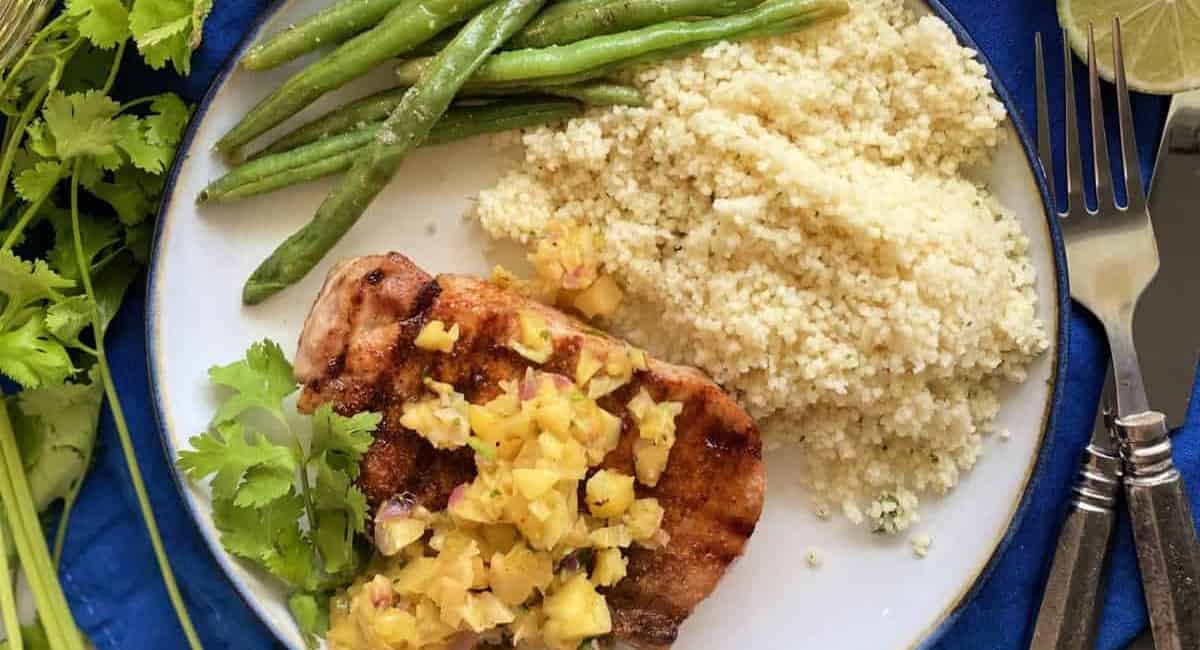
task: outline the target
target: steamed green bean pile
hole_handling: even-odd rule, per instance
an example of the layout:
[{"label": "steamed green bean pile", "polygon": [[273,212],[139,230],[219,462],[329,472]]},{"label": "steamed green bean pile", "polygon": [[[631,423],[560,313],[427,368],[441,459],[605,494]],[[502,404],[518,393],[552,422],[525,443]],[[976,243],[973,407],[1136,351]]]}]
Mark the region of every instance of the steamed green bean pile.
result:
[{"label": "steamed green bean pile", "polygon": [[267,132],[307,109],[314,101],[398,57],[409,56],[395,68],[397,87],[352,100],[275,138],[200,192],[198,202],[229,200],[261,194],[330,175],[342,174],[312,220],[284,242],[254,272],[242,291],[244,303],[256,304],[304,277],[357,221],[413,149],[474,136],[561,121],[580,114],[587,106],[642,105],[639,89],[611,80],[613,74],[634,66],[684,56],[723,40],[759,38],[797,31],[848,11],[846,0],[560,0],[543,8],[544,0],[337,0],[331,6],[258,44],[243,57],[242,65],[251,71],[274,68],[329,46],[333,49],[297,72],[259,103],[217,142],[216,149],[237,161]]}]

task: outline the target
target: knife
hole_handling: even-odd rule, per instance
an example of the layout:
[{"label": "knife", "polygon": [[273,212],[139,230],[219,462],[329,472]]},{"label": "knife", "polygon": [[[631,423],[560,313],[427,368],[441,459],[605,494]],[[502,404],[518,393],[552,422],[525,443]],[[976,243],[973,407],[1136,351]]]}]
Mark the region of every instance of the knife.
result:
[{"label": "knife", "polygon": [[1197,257],[1196,247],[1200,242],[1200,90],[1176,95],[1172,100],[1157,158],[1149,200],[1160,256],[1165,262],[1139,302],[1134,331],[1135,342],[1141,358],[1146,390],[1167,415],[1169,426],[1181,426],[1187,409],[1200,350],[1200,329],[1192,319],[1180,318],[1179,313],[1189,302],[1200,303],[1196,280],[1200,264],[1189,263]]}]

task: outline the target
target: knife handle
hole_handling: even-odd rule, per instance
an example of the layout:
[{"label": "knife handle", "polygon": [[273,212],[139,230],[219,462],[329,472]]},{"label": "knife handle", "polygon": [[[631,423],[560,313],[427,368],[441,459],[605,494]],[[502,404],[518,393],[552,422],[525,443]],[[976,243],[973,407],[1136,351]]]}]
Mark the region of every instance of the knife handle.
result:
[{"label": "knife handle", "polygon": [[1149,411],[1117,419],[1126,470],[1125,491],[1132,522],[1137,553],[1155,646],[1159,650],[1195,650],[1200,647],[1200,547],[1187,496],[1179,473],[1173,464],[1172,449],[1163,413]]},{"label": "knife handle", "polygon": [[1031,650],[1092,650],[1095,646],[1096,631],[1102,602],[1100,596],[1105,562],[1114,530],[1116,501],[1120,490],[1121,462],[1119,458],[1093,444],[1083,451],[1082,466],[1074,486],[1067,516],[1060,533],[1030,646]]}]

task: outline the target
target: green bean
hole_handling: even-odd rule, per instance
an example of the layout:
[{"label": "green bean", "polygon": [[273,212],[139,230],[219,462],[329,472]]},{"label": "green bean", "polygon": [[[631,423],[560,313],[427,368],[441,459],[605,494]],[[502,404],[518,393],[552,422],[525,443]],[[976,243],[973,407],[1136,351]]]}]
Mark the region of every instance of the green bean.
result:
[{"label": "green bean", "polygon": [[466,86],[463,93],[468,96],[502,96],[514,94],[540,94],[574,99],[591,106],[644,106],[645,102],[639,90],[630,86],[608,82],[588,82],[574,84],[541,85],[537,84],[522,86],[518,85],[502,88],[483,86]]},{"label": "green bean", "polygon": [[256,304],[301,279],[325,256],[362,215],[370,203],[386,185],[410,151],[424,141],[460,89],[486,59],[534,16],[546,0],[497,0],[472,19],[424,72],[383,124],[376,138],[356,157],[353,165],[332,190],[310,222],[280,245],[251,275],[242,290],[245,304]]},{"label": "green bean", "polygon": [[[400,102],[406,88],[386,90],[354,101],[334,109],[328,113],[286,134],[264,149],[251,156],[251,160],[286,151],[335,135],[358,129],[365,125],[382,121]],[[488,85],[480,86],[465,86],[459,93],[460,97],[492,97],[514,95],[548,95],[573,99],[595,106],[629,105],[640,106],[644,104],[641,94],[634,88],[608,82],[589,81],[581,84],[544,86],[527,84],[507,85],[501,88]]]},{"label": "green bean", "polygon": [[217,142],[216,149],[231,154],[255,138],[298,112],[324,94],[367,72],[381,62],[404,53],[460,20],[489,0],[405,0],[388,14],[376,27],[353,38],[340,46],[330,54],[294,75],[257,105]]},{"label": "green bean", "polygon": [[587,38],[641,28],[677,18],[727,16],[748,10],[760,4],[763,0],[607,0],[603,2],[594,2],[573,9],[569,6],[555,11],[555,6],[543,12],[509,42],[509,49],[538,48],[573,43]]},{"label": "green bean", "polygon": [[523,81],[484,83],[472,82],[472,87],[482,88],[489,87],[498,93],[526,87],[530,84],[535,84],[545,92],[549,92],[555,88],[568,88],[589,83],[598,78],[605,77],[642,65],[648,65],[686,56],[703,50],[722,41],[741,41],[778,36],[799,31],[811,25],[812,21],[799,19],[794,21],[787,21],[759,29],[749,31],[727,38],[708,41],[700,41],[677,47],[654,51],[640,56],[622,60],[603,66],[575,74],[540,78]]},{"label": "green bean", "polygon": [[[249,197],[271,192],[307,182],[335,175],[345,171],[352,166],[357,156],[361,154],[361,148],[357,148],[303,165],[289,171],[267,176],[229,188],[221,193],[206,195],[205,201],[224,201]],[[377,131],[379,127],[373,127],[371,131]]]},{"label": "green bean", "polygon": [[263,70],[276,67],[325,45],[337,44],[374,26],[404,0],[340,0],[327,8],[272,36],[250,49],[241,59],[242,66],[251,70]]},{"label": "green bean", "polygon": [[[612,64],[661,51],[702,43],[711,43],[782,23],[804,23],[843,14],[848,10],[845,0],[769,0],[752,10],[731,16],[694,21],[668,21],[644,28],[590,38],[567,45],[500,52],[489,59],[471,79],[472,83],[528,82],[536,79],[564,77],[596,70]],[[412,84],[430,63],[431,59],[414,59],[400,64],[397,74],[402,84]]]},{"label": "green bean", "polygon": [[372,142],[379,132],[380,124],[371,124],[355,130],[321,139],[293,150],[254,159],[237,166],[202,190],[196,199],[200,203],[230,196],[237,188],[256,183],[268,178],[349,152],[360,151]]},{"label": "green bean", "polygon": [[[545,47],[568,44],[587,38],[640,28],[676,18],[728,16],[756,6],[764,0],[568,0],[548,7],[504,46],[505,50]],[[445,32],[413,49],[409,54],[415,57],[435,55],[453,35]]]},{"label": "green bean", "polygon": [[[240,165],[204,189],[198,197],[197,202],[227,200],[255,195],[342,172],[350,168],[358,154],[377,137],[381,124],[370,124],[353,131],[332,136],[285,152],[268,155]],[[519,100],[497,102],[476,106],[457,108],[448,111],[429,133],[421,146],[430,146],[452,142],[479,135],[535,126],[567,119],[582,113],[582,106],[578,102],[559,100]]]},{"label": "green bean", "polygon": [[382,121],[398,106],[408,88],[392,88],[342,105],[286,134],[255,155],[254,157],[286,151],[331,135],[351,131],[363,125]]}]

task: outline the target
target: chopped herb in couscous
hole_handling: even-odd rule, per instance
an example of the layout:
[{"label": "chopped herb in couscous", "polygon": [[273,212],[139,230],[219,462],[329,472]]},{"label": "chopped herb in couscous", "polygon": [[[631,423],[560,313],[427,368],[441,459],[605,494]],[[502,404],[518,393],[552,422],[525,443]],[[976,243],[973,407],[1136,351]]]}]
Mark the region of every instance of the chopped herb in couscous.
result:
[{"label": "chopped herb in couscous", "polygon": [[769,442],[798,444],[806,451],[803,475],[818,510],[834,508],[880,532],[897,533],[918,520],[919,495],[946,493],[975,462],[999,408],[998,388],[1006,381],[1022,380],[1029,362],[1049,345],[1044,327],[1035,314],[1034,273],[1017,219],[965,173],[969,166],[986,160],[1001,136],[1005,114],[982,67],[940,19],[912,15],[899,0],[858,0],[848,17],[803,33],[774,39],[717,44],[697,55],[630,73],[648,105],[597,109],[558,128],[538,128],[523,134],[524,161],[478,198],[478,218],[492,235],[526,243],[535,256],[549,236],[587,226],[589,254],[601,268],[585,267],[584,280],[610,276],[618,287],[610,322],[615,331],[659,356],[704,368],[758,418]]}]

